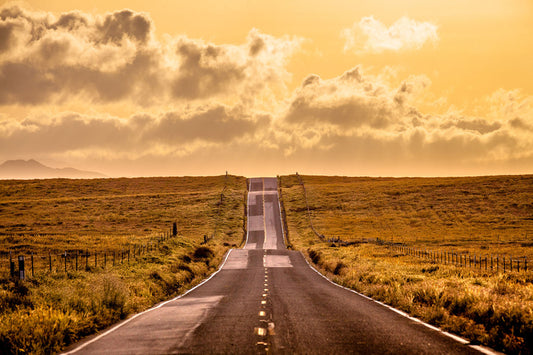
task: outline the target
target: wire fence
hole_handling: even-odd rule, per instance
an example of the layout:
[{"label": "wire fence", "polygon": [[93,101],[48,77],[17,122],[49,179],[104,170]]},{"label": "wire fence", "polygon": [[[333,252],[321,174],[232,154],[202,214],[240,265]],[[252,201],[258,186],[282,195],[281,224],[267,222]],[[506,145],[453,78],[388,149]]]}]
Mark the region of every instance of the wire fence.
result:
[{"label": "wire fence", "polygon": [[398,253],[432,261],[436,263],[449,264],[459,267],[467,267],[480,270],[498,272],[528,271],[528,260],[526,256],[520,257],[515,257],[499,255],[478,255],[467,252],[458,252],[442,250],[429,250],[400,245],[391,244],[387,246],[392,250]]},{"label": "wire fence", "polygon": [[373,243],[387,246],[392,250],[401,254],[428,260],[438,263],[453,265],[460,267],[467,267],[476,270],[491,272],[528,272],[528,260],[526,256],[490,255],[477,255],[468,251],[462,252],[447,250],[433,250],[418,248],[404,244],[389,242],[379,238],[371,239],[353,240],[347,241],[343,240],[339,237],[332,237],[328,238],[317,231],[313,225],[310,210],[306,189],[303,181],[300,175],[295,173],[302,188],[307,209],[307,213],[310,227],[317,236],[323,241],[342,246],[355,245],[365,243]]},{"label": "wire fence", "polygon": [[[45,273],[65,273],[83,271],[96,271],[134,262],[143,257],[155,256],[167,250],[163,243],[178,234],[176,221],[170,230],[159,235],[144,243],[129,243],[125,246],[111,250],[93,250],[76,248],[68,250],[52,250],[45,252],[28,251],[20,252],[0,252],[0,276],[7,276],[23,279]],[[213,234],[210,236],[204,235],[203,245],[216,236],[220,222],[225,192],[228,184],[229,175],[227,171],[224,178],[224,186],[216,203],[217,207]]]},{"label": "wire fence", "polygon": [[324,240],[325,236],[321,233],[318,232],[315,228],[313,224],[311,215],[310,208],[307,195],[307,191],[303,181],[300,175],[296,172],[296,175],[300,184],[302,187],[307,210],[308,219],[310,227],[314,233],[319,239]]},{"label": "wire fence", "polygon": [[174,223],[172,229],[154,238],[150,241],[145,243],[134,243],[112,250],[107,250],[101,251],[85,249],[75,249],[60,251],[55,250],[46,252],[25,251],[20,253],[11,252],[0,252],[0,275],[21,278],[34,277],[39,274],[50,273],[64,273],[82,271],[94,271],[131,263],[142,257],[153,255],[163,252],[165,248],[164,243],[170,239],[178,236],[176,223]]}]

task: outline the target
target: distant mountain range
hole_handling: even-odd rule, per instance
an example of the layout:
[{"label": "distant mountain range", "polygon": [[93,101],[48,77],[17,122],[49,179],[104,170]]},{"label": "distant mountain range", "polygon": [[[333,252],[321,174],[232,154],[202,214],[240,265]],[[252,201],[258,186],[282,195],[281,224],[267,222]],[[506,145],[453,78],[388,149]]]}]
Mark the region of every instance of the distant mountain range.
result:
[{"label": "distant mountain range", "polygon": [[29,160],[9,160],[0,165],[0,179],[33,179],[56,178],[102,178],[107,176],[96,172],[84,171],[68,167],[66,168],[53,168],[46,166],[35,160],[31,159]]}]

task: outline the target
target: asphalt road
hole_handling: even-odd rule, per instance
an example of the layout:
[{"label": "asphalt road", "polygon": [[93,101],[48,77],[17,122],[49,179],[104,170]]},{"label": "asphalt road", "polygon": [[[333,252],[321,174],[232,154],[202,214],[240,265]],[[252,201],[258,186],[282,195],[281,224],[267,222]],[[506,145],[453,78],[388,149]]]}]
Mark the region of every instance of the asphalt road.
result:
[{"label": "asphalt road", "polygon": [[333,284],[311,268],[299,252],[287,250],[284,245],[277,190],[277,180],[273,178],[250,179],[248,202],[248,230],[247,241],[244,248],[231,250],[223,267],[205,283],[182,297],[172,300],[123,323],[100,336],[76,345],[70,353],[83,354],[137,354],[212,353],[251,354],[258,353],[289,354],[480,354],[475,349],[373,301]]}]

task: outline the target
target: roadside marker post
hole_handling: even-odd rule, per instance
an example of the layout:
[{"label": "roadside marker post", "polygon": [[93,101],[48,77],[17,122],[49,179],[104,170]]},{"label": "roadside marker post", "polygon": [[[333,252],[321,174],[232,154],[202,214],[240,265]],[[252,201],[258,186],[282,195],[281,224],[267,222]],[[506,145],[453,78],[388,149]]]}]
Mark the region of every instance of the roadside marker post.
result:
[{"label": "roadside marker post", "polygon": [[23,255],[21,255],[18,257],[19,271],[19,275],[18,275],[20,280],[24,280],[25,278],[25,259]]}]

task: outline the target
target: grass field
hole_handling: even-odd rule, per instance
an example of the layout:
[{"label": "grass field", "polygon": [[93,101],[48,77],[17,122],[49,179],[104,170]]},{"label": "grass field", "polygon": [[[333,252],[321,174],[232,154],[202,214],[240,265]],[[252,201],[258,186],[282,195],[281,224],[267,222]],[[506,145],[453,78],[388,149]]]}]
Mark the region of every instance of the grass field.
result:
[{"label": "grass field", "polygon": [[[246,182],[244,178],[232,176],[216,177],[71,180],[61,179],[21,181],[0,181],[0,254],[12,251],[15,256],[34,252],[36,257],[53,253],[89,249],[91,254],[153,244],[128,262],[95,266],[77,271],[70,266],[66,274],[60,267],[49,273],[46,266],[37,267],[35,276],[21,282],[9,278],[6,262],[0,272],[0,353],[54,353],[84,336],[90,334],[132,314],[185,291],[215,270],[227,249],[242,244]],[[169,231],[175,221],[178,227],[178,236],[156,243],[161,234]],[[205,235],[211,238],[206,244],[202,244]]]},{"label": "grass field", "polygon": [[[533,176],[472,177],[456,178],[362,178],[302,176],[308,196],[313,226],[328,239],[334,237],[349,241],[363,241],[375,238],[412,247],[436,251],[468,252],[475,255],[526,256],[533,261]],[[301,250],[326,274],[339,283],[385,302],[449,331],[462,335],[475,343],[481,343],[509,353],[530,353],[533,346],[533,272],[497,273],[458,267],[407,255],[382,245],[361,242],[346,247],[320,240],[310,229],[303,190],[296,176],[281,176],[281,186],[292,248]]]}]

